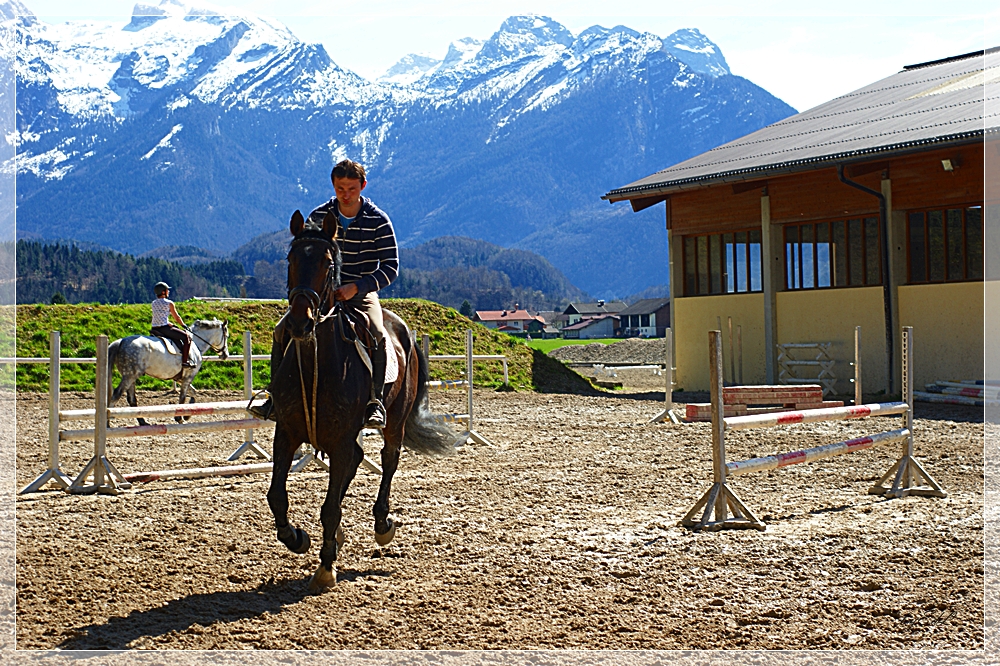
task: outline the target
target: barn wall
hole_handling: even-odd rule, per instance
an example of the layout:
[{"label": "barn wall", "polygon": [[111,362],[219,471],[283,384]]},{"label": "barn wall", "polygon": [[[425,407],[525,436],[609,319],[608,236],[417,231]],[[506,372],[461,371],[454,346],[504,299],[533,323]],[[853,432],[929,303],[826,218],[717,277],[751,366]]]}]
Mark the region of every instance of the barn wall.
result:
[{"label": "barn wall", "polygon": [[[806,290],[777,293],[777,343],[832,342],[831,356],[835,359],[834,373],[838,380],[836,386],[838,395],[853,395],[854,389],[850,380],[853,376],[855,326],[862,326],[862,385],[865,393],[884,390],[886,381],[883,291],[881,287]],[[806,354],[802,352],[801,360],[810,360]]]},{"label": "barn wall", "polygon": [[916,390],[923,390],[923,385],[939,380],[984,379],[984,282],[963,282],[957,283],[900,286],[899,290],[900,324],[914,327],[914,381]]},{"label": "barn wall", "polygon": [[676,324],[674,328],[677,376],[677,387],[690,391],[701,391],[709,389],[709,370],[708,331],[718,329],[720,317],[723,337],[725,376],[726,382],[731,382],[728,329],[728,316],[733,318],[733,334],[735,343],[737,326],[742,326],[743,374],[744,384],[763,384],[765,379],[764,352],[764,342],[763,293],[681,298],[676,300],[675,307]]}]

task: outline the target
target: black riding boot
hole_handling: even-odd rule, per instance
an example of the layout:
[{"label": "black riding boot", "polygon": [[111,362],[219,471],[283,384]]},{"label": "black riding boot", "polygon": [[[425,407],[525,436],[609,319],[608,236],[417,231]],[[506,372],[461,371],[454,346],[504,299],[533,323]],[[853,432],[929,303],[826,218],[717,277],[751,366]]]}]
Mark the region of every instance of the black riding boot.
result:
[{"label": "black riding boot", "polygon": [[[270,374],[272,382],[281,363],[284,351],[283,328],[276,330],[275,337],[272,344],[272,349],[270,363]],[[248,411],[254,416],[258,418],[272,421],[276,420],[274,413],[274,404],[270,392],[268,397],[262,405],[256,406],[249,406]],[[266,389],[270,390],[270,383]]]},{"label": "black riding boot", "polygon": [[384,428],[386,424],[386,415],[385,408],[382,402],[385,384],[385,378],[387,362],[387,347],[385,343],[375,347],[372,356],[372,389],[371,398],[367,406],[365,428]]}]

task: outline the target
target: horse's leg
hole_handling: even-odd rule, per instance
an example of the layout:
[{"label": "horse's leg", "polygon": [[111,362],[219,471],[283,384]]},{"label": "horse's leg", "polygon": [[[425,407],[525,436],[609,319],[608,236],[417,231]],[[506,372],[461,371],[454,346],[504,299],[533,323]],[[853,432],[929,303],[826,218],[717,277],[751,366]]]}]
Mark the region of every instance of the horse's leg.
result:
[{"label": "horse's leg", "polygon": [[[126,395],[129,406],[133,407],[137,407],[138,405],[136,394],[135,384],[134,381],[127,387]],[[145,426],[149,424],[142,416],[137,419],[139,426]]]},{"label": "horse's leg", "polygon": [[394,522],[389,516],[389,496],[393,477],[398,467],[403,436],[403,424],[405,419],[395,420],[389,417],[387,427],[382,430],[384,443],[381,452],[382,475],[378,494],[373,508],[375,539],[380,546],[388,545],[394,537],[396,529]]},{"label": "horse's leg", "polygon": [[310,546],[310,538],[304,530],[292,526],[288,519],[288,497],[286,484],[293,453],[301,443],[292,442],[284,428],[279,424],[276,428],[273,441],[273,462],[271,482],[267,495],[268,503],[274,518],[278,540],[295,553],[300,554],[307,552]]},{"label": "horse's leg", "polygon": [[[178,403],[183,406],[185,403],[187,392],[193,380],[193,375],[189,376],[184,376],[182,379],[179,394],[179,398]],[[191,416],[180,417],[182,416],[175,416],[175,421],[178,423],[189,420]],[[191,403],[195,402],[192,395]]]},{"label": "horse's leg", "polygon": [[343,499],[363,457],[363,451],[355,439],[341,442],[329,458],[330,470],[328,490],[321,512],[321,522],[323,526],[323,542],[320,552],[320,565],[310,581],[309,590],[315,593],[321,592],[325,588],[336,583],[336,570],[334,564],[343,542],[343,533],[341,527]]}]

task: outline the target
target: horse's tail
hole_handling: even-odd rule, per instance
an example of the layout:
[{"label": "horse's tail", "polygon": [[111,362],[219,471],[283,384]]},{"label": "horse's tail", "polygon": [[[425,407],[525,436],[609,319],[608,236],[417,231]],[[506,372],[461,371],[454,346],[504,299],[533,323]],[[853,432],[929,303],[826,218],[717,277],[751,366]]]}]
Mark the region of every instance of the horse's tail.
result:
[{"label": "horse's tail", "polygon": [[427,388],[426,384],[429,378],[428,361],[422,349],[416,343],[415,338],[411,337],[411,349],[415,350],[418,358],[417,369],[417,392],[414,405],[406,424],[403,445],[410,450],[431,455],[451,455],[464,438],[464,432],[445,422],[438,419],[428,408],[426,402]]},{"label": "horse's tail", "polygon": [[[113,386],[113,375],[122,341],[120,338],[111,343],[108,347],[107,377],[109,386]],[[118,389],[111,396],[111,402],[115,402],[121,397],[120,390],[125,382],[120,382]]]}]

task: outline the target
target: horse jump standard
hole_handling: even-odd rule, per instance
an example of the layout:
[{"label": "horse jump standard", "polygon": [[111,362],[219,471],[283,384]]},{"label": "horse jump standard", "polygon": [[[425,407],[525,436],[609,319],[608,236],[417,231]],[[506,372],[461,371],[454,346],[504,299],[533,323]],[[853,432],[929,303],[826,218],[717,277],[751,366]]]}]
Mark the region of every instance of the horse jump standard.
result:
[{"label": "horse jump standard", "polygon": [[[725,417],[723,411],[721,331],[709,331],[713,457],[713,484],[684,517],[680,524],[699,530],[717,531],[722,529],[749,528],[764,530],[766,526],[746,506],[726,482],[728,476],[768,470],[856,451],[891,442],[904,442],[901,456],[868,492],[896,498],[911,495],[944,497],[945,493],[913,456],[913,442],[912,327],[904,327],[902,338],[903,401],[823,409]],[[878,415],[903,415],[904,428],[850,440],[777,455],[729,463],[725,459],[724,435],[726,430],[772,427],[789,424],[864,418]],[[889,488],[884,485],[891,476],[894,480]]]}]

